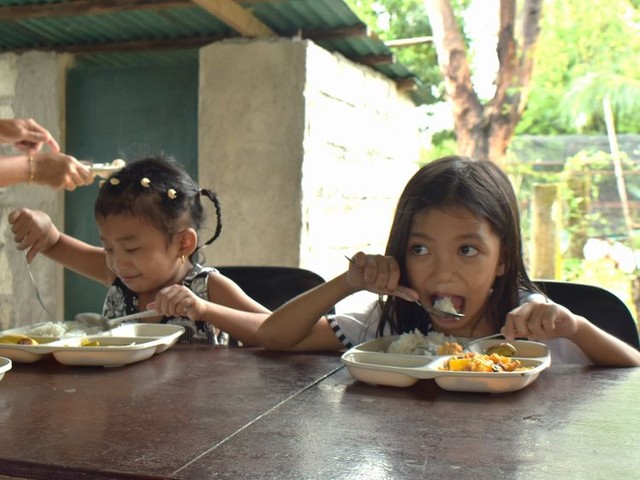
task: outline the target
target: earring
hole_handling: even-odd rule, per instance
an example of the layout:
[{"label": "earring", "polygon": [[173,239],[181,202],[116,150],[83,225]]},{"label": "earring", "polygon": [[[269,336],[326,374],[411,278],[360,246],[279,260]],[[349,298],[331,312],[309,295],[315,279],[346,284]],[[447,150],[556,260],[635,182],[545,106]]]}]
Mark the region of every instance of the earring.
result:
[{"label": "earring", "polygon": [[181,255],[180,260],[182,264],[185,264],[185,256],[183,255]]}]

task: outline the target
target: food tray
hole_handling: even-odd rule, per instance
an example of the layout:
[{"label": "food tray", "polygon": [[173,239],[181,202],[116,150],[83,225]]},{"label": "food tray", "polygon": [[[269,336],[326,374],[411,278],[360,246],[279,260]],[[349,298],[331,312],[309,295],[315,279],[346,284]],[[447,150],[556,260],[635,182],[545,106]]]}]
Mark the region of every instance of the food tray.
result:
[{"label": "food tray", "polygon": [[0,381],[4,377],[5,373],[11,369],[12,367],[12,362],[9,358],[1,357],[0,358]]},{"label": "food tray", "polygon": [[[163,352],[173,346],[184,332],[184,327],[178,325],[158,324],[126,324],[106,332],[83,334],[65,337],[49,337],[31,336],[40,344],[34,345],[0,344],[0,355],[21,363],[31,363],[52,356],[59,362],[68,365],[105,366],[125,365],[141,361]],[[22,334],[29,335],[29,332],[41,324],[18,328],[0,332],[0,336],[8,334]],[[82,341],[99,341],[100,346],[83,346]],[[63,322],[69,325],[69,331],[78,332],[76,322]]]},{"label": "food tray", "polygon": [[[551,360],[548,347],[542,343],[519,340],[508,342],[515,346],[518,354],[514,358],[520,360],[523,366],[531,369],[514,372],[484,372],[450,371],[440,369],[452,355],[434,356],[385,353],[387,346],[400,336],[378,338],[354,347],[343,354],[341,359],[353,377],[361,381],[372,384],[399,387],[408,387],[423,379],[433,379],[442,389],[454,391],[501,393],[517,391],[534,382],[541,372],[550,366]],[[472,345],[469,350],[483,353],[490,346],[505,341],[498,339],[489,339]]]}]

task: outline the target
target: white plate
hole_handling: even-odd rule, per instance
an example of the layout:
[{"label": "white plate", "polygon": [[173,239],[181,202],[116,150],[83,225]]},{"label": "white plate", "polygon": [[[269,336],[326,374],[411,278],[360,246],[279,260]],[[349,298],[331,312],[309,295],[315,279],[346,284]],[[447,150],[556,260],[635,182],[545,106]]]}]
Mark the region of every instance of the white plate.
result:
[{"label": "white plate", "polygon": [[[85,336],[92,332],[75,322],[68,322],[42,322],[6,330],[0,332],[0,336],[15,334],[20,334],[29,336],[37,341],[38,345],[0,344],[0,356],[5,356],[18,363],[32,363],[47,358],[55,348],[55,342],[64,338],[79,337]],[[47,336],[41,335],[47,331],[55,332],[57,335]],[[97,331],[93,329],[93,334]]]},{"label": "white plate", "polygon": [[0,358],[0,381],[4,377],[5,373],[11,369],[12,367],[12,362],[9,358],[1,357]]},{"label": "white plate", "polygon": [[362,351],[351,349],[342,355],[341,360],[353,377],[366,383],[399,387],[408,387],[414,384],[421,378],[433,378],[434,372],[429,371],[428,366],[432,361],[431,357],[424,356],[397,354],[391,354],[375,351]]},{"label": "white plate", "polygon": [[[65,365],[82,366],[121,366],[142,361],[147,359],[154,355],[161,340],[155,337],[120,337],[95,335],[87,337],[86,339],[78,338],[61,340],[51,353],[57,361]],[[82,342],[87,340],[99,342],[99,346],[83,346]]]},{"label": "white plate", "polygon": [[46,358],[56,348],[50,344],[57,342],[60,338],[44,337],[31,337],[37,341],[38,341],[38,345],[1,344],[0,345],[0,356],[9,358],[13,361],[21,363],[32,363]]},{"label": "white plate", "polygon": [[112,336],[149,337],[158,337],[159,343],[155,353],[161,353],[165,351],[175,344],[185,331],[183,326],[171,324],[147,323],[135,323],[122,325],[111,330],[110,332]]},{"label": "white plate", "polygon": [[[547,346],[536,342],[520,341],[509,342],[516,347],[518,354],[517,358],[522,364],[531,369],[515,372],[475,372],[442,370],[442,366],[452,355],[430,357],[419,355],[393,354],[385,353],[385,348],[398,337],[383,337],[355,347],[344,353],[341,358],[351,375],[358,380],[371,384],[400,387],[411,386],[421,379],[433,379],[443,389],[453,391],[504,393],[520,390],[534,381],[542,371],[550,366],[551,359]],[[480,354],[489,346],[500,341],[488,340],[486,345],[482,344],[474,347]]]},{"label": "white plate", "polygon": [[[513,392],[523,389],[537,379],[540,373],[550,365],[549,360],[512,357],[520,360],[522,367],[531,367],[527,370],[508,372],[479,372],[457,371],[439,371],[442,373],[434,377],[436,384],[446,390],[468,392],[499,393]],[[451,356],[437,358],[429,367],[439,369]]]},{"label": "white plate", "polygon": [[[65,337],[43,337],[29,335],[30,331],[46,323],[17,328],[0,332],[0,335],[18,333],[28,335],[38,341],[39,345],[0,344],[0,356],[4,356],[15,362],[24,363],[32,363],[46,358],[51,354],[58,362],[70,365],[123,365],[140,361],[165,351],[175,344],[184,332],[184,327],[177,325],[139,323],[141,324],[128,324],[117,327],[108,332],[90,335],[83,334]],[[110,339],[105,345],[109,345],[103,353],[99,347],[84,347],[80,345],[83,338],[88,338],[93,340]],[[78,332],[81,326],[75,322],[63,322],[70,332]],[[145,342],[144,348],[137,344]]]}]

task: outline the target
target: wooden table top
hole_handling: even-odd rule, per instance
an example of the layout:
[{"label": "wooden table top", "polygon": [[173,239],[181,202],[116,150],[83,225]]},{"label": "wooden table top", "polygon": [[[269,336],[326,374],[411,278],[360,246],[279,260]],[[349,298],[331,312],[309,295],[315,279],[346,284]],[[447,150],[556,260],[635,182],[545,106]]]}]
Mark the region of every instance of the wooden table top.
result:
[{"label": "wooden table top", "polygon": [[554,365],[523,391],[505,394],[445,392],[429,379],[408,388],[378,387],[355,381],[341,365],[338,354],[278,354],[255,349],[234,349],[178,345],[146,361],[120,368],[66,367],[49,360],[33,364],[15,364],[0,383],[0,475],[45,479],[158,478],[189,479],[220,478],[452,478],[600,478],[634,478],[640,469],[640,369],[603,369]]}]

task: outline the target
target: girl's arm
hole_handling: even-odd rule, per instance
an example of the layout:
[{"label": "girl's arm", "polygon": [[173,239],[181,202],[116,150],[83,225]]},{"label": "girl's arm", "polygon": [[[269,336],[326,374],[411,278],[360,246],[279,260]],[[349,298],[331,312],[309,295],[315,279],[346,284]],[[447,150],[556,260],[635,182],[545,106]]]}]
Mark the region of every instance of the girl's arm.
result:
[{"label": "girl's arm", "polygon": [[31,262],[39,252],[79,274],[109,287],[116,278],[108,267],[106,261],[106,256],[102,248],[93,246],[67,235],[60,233],[46,213],[27,209],[19,209],[9,214],[9,221],[12,225],[12,229],[18,250],[28,250],[27,261]]},{"label": "girl's arm", "polygon": [[257,345],[256,333],[259,327],[271,312],[265,307],[250,297],[232,280],[219,273],[211,273],[208,279],[208,289],[210,302],[207,302],[206,308],[199,318],[213,324],[247,346]]},{"label": "girl's arm", "polygon": [[564,337],[575,343],[589,358],[593,364],[601,366],[636,367],[640,365],[640,351],[594,325],[584,317],[574,314],[563,306],[552,302],[548,303],[543,303],[532,301],[519,306],[508,314],[503,331],[507,338],[524,337],[534,340]]},{"label": "girl's arm", "polygon": [[340,301],[356,291],[347,282],[347,272],[300,295],[286,303],[271,314],[262,324],[257,332],[257,340],[260,345],[270,350],[310,351],[331,350],[338,350],[344,347],[332,330],[324,314]]},{"label": "girl's arm", "polygon": [[384,295],[393,294],[398,284],[400,277],[399,265],[393,257],[378,255],[369,255],[359,252],[351,259],[347,272],[298,296],[277,309],[258,329],[257,336],[259,344],[270,350],[290,350],[301,351],[338,350],[345,348],[332,330],[324,314],[340,301],[358,291],[365,290]]},{"label": "girl's arm", "polygon": [[577,316],[578,326],[576,333],[573,336],[567,337],[579,346],[595,365],[605,366],[628,367],[640,367],[640,351],[598,327],[583,317]]},{"label": "girl's arm", "polygon": [[262,324],[257,333],[258,344],[270,350],[279,350],[300,351],[338,350],[345,348],[331,328],[324,314],[332,308],[336,303],[354,293],[354,289],[350,286],[347,280],[347,273],[343,273],[334,279],[313,288],[289,301],[273,312]]},{"label": "girl's arm", "polygon": [[153,302],[146,306],[147,309],[154,309],[164,315],[175,316],[186,316],[195,321],[205,321],[224,331],[246,345],[256,345],[256,330],[269,314],[269,310],[251,298],[236,284],[231,280],[218,273],[210,273],[207,280],[208,294],[209,300],[205,300],[183,285],[177,284],[168,286],[162,289],[157,293]]}]

